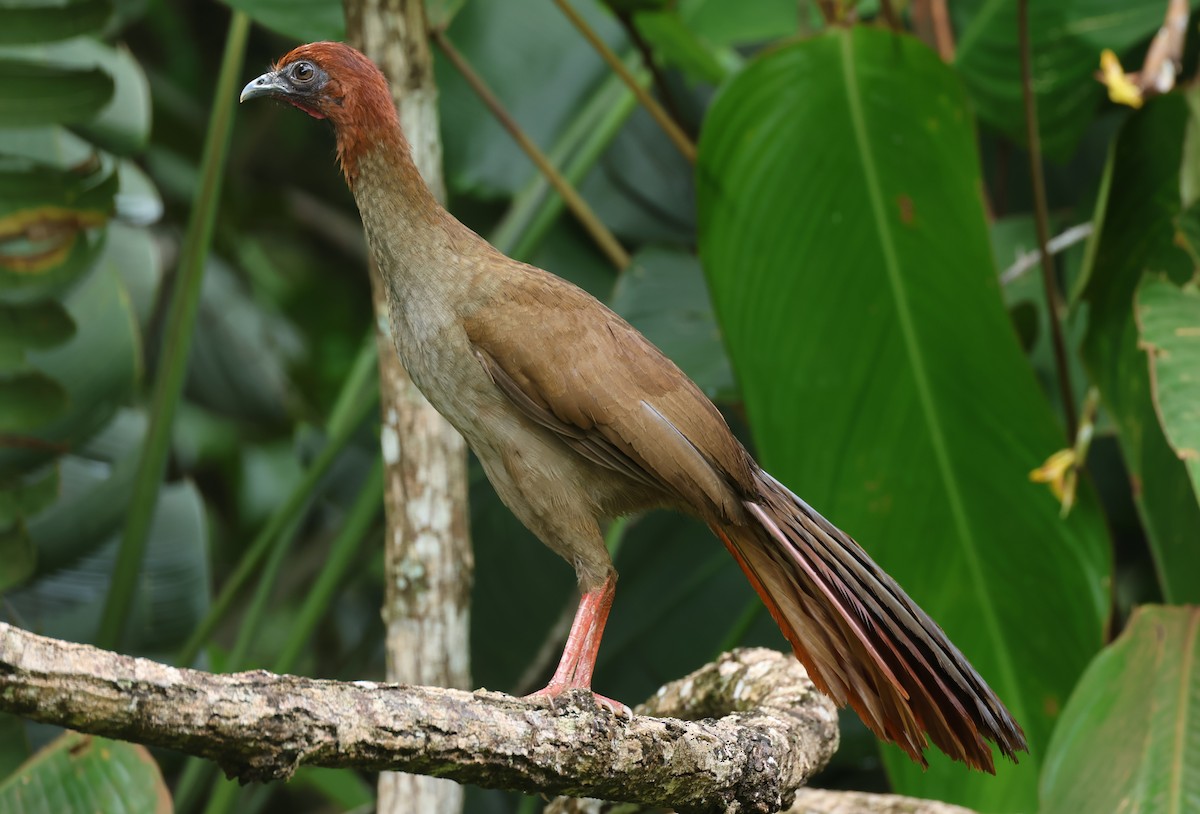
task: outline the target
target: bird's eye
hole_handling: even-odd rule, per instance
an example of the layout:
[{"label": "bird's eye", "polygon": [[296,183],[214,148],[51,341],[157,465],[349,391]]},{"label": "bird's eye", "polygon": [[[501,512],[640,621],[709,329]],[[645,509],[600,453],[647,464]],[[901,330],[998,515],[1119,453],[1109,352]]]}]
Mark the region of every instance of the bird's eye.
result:
[{"label": "bird's eye", "polygon": [[307,62],[299,62],[294,67],[292,71],[292,77],[299,82],[309,82],[315,77],[315,71],[312,65]]}]

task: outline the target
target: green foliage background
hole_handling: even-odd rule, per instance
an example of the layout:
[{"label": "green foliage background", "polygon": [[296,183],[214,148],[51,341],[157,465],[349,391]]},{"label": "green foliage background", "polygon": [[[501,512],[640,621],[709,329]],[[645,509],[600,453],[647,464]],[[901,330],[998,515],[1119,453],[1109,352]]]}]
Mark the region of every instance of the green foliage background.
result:
[{"label": "green foliage background", "polygon": [[[699,0],[612,4],[644,38],[664,77],[655,83],[613,8],[583,0],[578,9],[699,141],[693,169],[566,20],[545,0],[430,3],[430,14],[632,254],[631,266],[616,272],[456,71],[436,55],[450,210],[506,252],[575,281],[627,317],[693,376],[771,471],[859,540],[939,622],[1010,706],[1029,736],[1030,756],[988,778],[936,757],[924,773],[845,714],[842,748],[819,785],[897,791],[992,811],[1076,811],[1095,765],[1130,766],[1085,802],[1091,812],[1141,797],[1152,812],[1200,792],[1200,684],[1194,607],[1200,596],[1200,508],[1196,466],[1198,353],[1196,93],[1186,86],[1133,111],[1110,104],[1093,76],[1105,47],[1137,66],[1166,9],[1160,0],[1029,0],[1033,63],[1053,231],[1090,222],[1092,235],[1056,256],[1074,405],[1097,401],[1090,447],[1067,437],[1039,274],[1000,275],[1035,244],[1014,0],[952,2],[956,57],[949,64],[915,35],[888,30],[879,3],[857,3],[857,25],[826,25],[814,4],[782,0]],[[0,618],[36,631],[217,670],[261,667],[333,678],[383,677],[380,483],[365,246],[325,128],[282,105],[234,106],[237,89],[299,40],[342,37],[342,7],[332,1],[204,3],[72,0],[64,7],[0,0],[0,277]],[[632,521],[617,539],[621,589],[600,656],[596,689],[632,703],[736,644],[785,645],[733,562],[699,523],[655,513]],[[471,493],[476,560],[471,661],[476,685],[520,693],[538,686],[528,667],[574,600],[571,571],[514,521],[473,463]],[[373,777],[303,769],[289,786],[237,791],[200,762],[155,754],[180,811],[348,811],[371,805]],[[75,755],[73,743],[0,715],[0,792]],[[1028,474],[1059,449],[1088,449],[1071,512]],[[472,789],[468,812],[536,812],[540,800]],[[163,806],[159,778],[148,777],[143,811]],[[23,811],[61,811],[51,799],[22,800]],[[1163,671],[1136,669],[1144,652],[1164,661]],[[120,753],[142,772],[143,751]],[[904,25],[916,4],[896,3]]]}]

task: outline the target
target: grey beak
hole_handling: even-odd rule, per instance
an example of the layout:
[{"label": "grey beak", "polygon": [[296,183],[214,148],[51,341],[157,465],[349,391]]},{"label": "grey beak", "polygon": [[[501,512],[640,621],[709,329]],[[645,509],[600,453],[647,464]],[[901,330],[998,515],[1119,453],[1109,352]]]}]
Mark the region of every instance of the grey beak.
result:
[{"label": "grey beak", "polygon": [[274,72],[268,72],[249,82],[242,90],[239,99],[240,103],[257,97],[286,95],[290,94],[292,89]]}]

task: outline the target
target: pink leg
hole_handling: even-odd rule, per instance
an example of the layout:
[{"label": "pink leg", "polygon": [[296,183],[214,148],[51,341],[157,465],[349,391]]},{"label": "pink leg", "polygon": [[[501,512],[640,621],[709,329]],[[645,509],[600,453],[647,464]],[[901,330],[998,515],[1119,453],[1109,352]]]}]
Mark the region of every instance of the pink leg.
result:
[{"label": "pink leg", "polygon": [[[581,598],[558,666],[548,685],[530,696],[546,696],[553,698],[568,690],[585,689],[590,691],[593,672],[605,624],[611,608],[615,592],[615,576],[610,576],[599,589],[584,593]],[[596,702],[619,715],[630,716],[631,712],[626,705],[592,692]]]}]

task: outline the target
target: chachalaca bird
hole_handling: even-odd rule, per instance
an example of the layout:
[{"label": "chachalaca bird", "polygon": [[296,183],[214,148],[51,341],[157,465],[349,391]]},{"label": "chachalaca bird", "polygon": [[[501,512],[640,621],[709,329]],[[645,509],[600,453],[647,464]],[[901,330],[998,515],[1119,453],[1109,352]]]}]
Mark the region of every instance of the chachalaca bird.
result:
[{"label": "chachalaca bird", "polygon": [[[1022,730],[995,694],[940,629],[855,542],[760,467],[732,434],[719,412],[688,377],[641,334],[593,297],[557,276],[506,257],[447,212],[427,188],[411,158],[386,79],[368,58],[344,44],[327,42],[299,46],[243,89],[240,100],[270,96],[333,124],[342,171],[359,208],[369,245],[386,284],[395,346],[410,377],[431,403],[464,436],[503,502],[543,542],[575,567],[582,595],[560,662],[542,696],[591,686],[593,669],[617,579],[600,527],[609,518],[661,507],[688,513],[707,523],[737,561],[818,687],[841,705],[850,704],[873,731],[925,765],[926,733],[945,753],[975,768],[994,772],[989,740],[1008,758],[1027,748]],[[598,702],[620,709],[624,706],[596,695]]]}]

